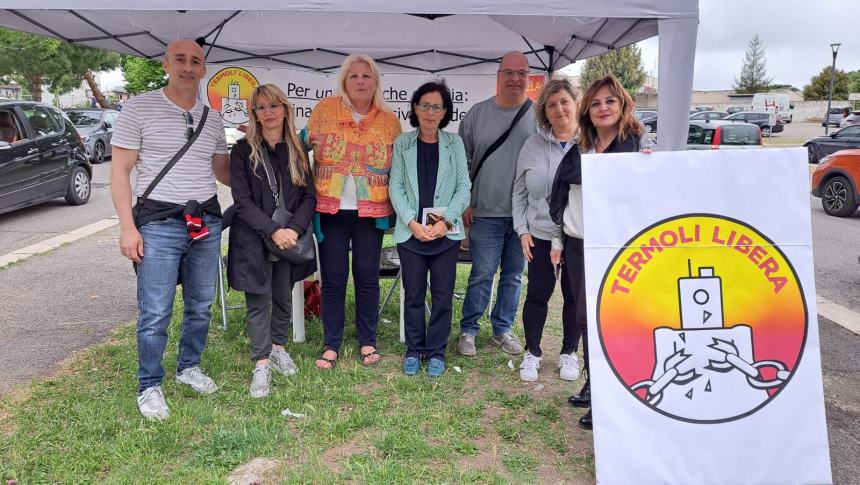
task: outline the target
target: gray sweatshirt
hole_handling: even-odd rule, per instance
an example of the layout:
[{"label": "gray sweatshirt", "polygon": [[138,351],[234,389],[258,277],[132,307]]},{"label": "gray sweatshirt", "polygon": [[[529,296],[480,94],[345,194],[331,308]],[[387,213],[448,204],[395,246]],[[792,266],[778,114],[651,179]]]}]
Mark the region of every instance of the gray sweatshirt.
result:
[{"label": "gray sweatshirt", "polygon": [[550,129],[542,130],[533,135],[526,140],[519,154],[512,196],[512,207],[513,225],[518,235],[529,234],[536,238],[549,241],[558,236],[559,228],[551,220],[547,201],[557,169],[564,155],[574,144],[572,140],[567,142],[563,148]]},{"label": "gray sweatshirt", "polygon": [[[526,139],[537,131],[532,106],[522,117],[502,145],[487,158],[472,186],[472,194],[470,206],[473,210],[473,215],[479,217],[511,217],[511,193],[514,181],[517,163],[517,157]],[[459,126],[459,134],[464,142],[470,173],[474,173],[477,165],[484,153],[502,133],[507,130],[520,107],[502,108],[496,104],[494,96],[473,106],[469,111]]]}]

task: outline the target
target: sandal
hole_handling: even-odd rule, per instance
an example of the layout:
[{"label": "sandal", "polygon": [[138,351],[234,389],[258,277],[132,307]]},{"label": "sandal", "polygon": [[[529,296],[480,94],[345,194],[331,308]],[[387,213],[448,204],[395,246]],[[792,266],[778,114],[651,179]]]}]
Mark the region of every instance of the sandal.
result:
[{"label": "sandal", "polygon": [[[315,365],[321,370],[331,370],[335,368],[337,363],[337,359],[338,353],[333,349],[325,349],[321,355],[317,359]],[[325,357],[324,354],[329,351],[335,353],[335,358],[333,359]],[[322,361],[323,365],[319,365]]]},{"label": "sandal", "polygon": [[[359,357],[363,366],[367,367],[372,366],[380,362],[381,360],[381,355],[376,348],[368,352],[364,353],[360,353]],[[380,358],[369,362],[368,359],[371,359],[375,355],[380,357]]]}]

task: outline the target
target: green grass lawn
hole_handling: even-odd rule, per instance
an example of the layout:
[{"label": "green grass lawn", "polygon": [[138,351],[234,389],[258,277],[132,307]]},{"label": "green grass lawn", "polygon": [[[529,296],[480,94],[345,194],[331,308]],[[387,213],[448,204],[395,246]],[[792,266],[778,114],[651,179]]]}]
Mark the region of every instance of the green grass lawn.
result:
[{"label": "green grass lawn", "polygon": [[[583,384],[560,381],[555,366],[560,340],[560,290],[554,296],[544,340],[544,363],[539,382],[524,384],[507,364],[509,357],[492,347],[486,319],[478,338],[479,355],[473,359],[460,356],[455,351],[461,300],[455,300],[454,328],[449,342],[446,374],[437,379],[404,376],[400,369],[405,347],[399,342],[397,299],[388,305],[379,327],[379,349],[385,356],[379,365],[367,369],[358,362],[351,288],[347,298],[347,325],[342,353],[335,371],[318,371],[313,364],[322,347],[321,324],[316,318],[307,320],[307,342],[286,346],[301,370],[291,378],[274,375],[272,393],[267,399],[252,399],[247,392],[252,369],[242,310],[230,312],[228,330],[222,333],[218,308],[213,309],[213,324],[201,365],[221,388],[207,397],[176,385],[174,375],[181,307],[177,299],[165,360],[164,392],[172,415],[166,422],[149,422],[140,416],[135,402],[137,357],[133,322],[119,326],[108,342],[75,356],[57,375],[0,398],[0,479],[28,483],[216,483],[225,481],[231,471],[257,457],[272,460],[265,483],[409,483],[593,483],[592,435],[575,426],[583,411],[568,407],[565,398]],[[459,266],[458,292],[465,289],[469,266]],[[308,415],[296,421],[281,416],[283,408]],[[231,292],[231,303],[242,304],[242,294]],[[382,280],[383,296],[392,280]],[[515,331],[522,336],[519,314]]]}]

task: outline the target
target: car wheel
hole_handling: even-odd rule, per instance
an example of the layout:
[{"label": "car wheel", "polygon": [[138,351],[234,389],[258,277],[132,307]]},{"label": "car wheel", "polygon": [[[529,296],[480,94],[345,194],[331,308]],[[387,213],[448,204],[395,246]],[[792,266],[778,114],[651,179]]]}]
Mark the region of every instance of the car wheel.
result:
[{"label": "car wheel", "polygon": [[808,160],[810,164],[817,164],[819,161],[819,150],[816,144],[810,144],[807,146],[808,150]]},{"label": "car wheel", "polygon": [[72,205],[82,205],[88,202],[91,192],[91,181],[88,173],[82,166],[77,166],[72,169],[70,176],[65,200]]},{"label": "car wheel", "polygon": [[94,144],[93,152],[92,163],[99,164],[103,162],[105,158],[105,144],[99,140]]},{"label": "car wheel", "polygon": [[770,137],[772,131],[770,126],[765,126],[761,128],[761,132],[763,137]]},{"label": "car wheel", "polygon": [[822,191],[822,206],[825,212],[829,215],[839,217],[845,217],[849,216],[855,212],[858,206],[855,201],[852,187],[848,180],[842,176],[836,176],[827,181]]}]

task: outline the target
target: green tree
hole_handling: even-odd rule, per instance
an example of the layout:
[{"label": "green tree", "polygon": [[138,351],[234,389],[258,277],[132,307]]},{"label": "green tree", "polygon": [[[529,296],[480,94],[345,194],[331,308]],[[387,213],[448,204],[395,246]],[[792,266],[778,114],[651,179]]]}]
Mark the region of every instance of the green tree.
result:
[{"label": "green tree", "polygon": [[[807,101],[824,100],[828,99],[829,86],[831,75],[831,66],[825,66],[820,73],[812,77],[809,84],[804,87],[803,92],[804,99]],[[844,71],[837,69],[835,73],[832,99],[841,100],[846,100],[848,97],[849,75]]]},{"label": "green tree", "polygon": [[754,94],[760,92],[766,92],[774,79],[766,76],[766,50],[763,42],[756,33],[748,45],[740,75],[740,78],[734,78],[733,89],[740,94]]},{"label": "green tree", "polygon": [[79,86],[85,78],[97,99],[106,107],[106,103],[94,79],[92,72],[115,68],[119,65],[120,55],[105,51],[67,43],[56,39],[7,30],[0,28],[0,76],[9,78],[19,83],[34,100],[41,101],[42,87],[47,87],[53,94],[63,94]]},{"label": "green tree", "polygon": [[644,83],[646,75],[641,60],[641,50],[635,45],[631,45],[612,50],[602,55],[587,59],[581,73],[580,82],[583,92],[594,81],[609,74],[615,75],[626,90],[633,98],[640,91]]},{"label": "green tree", "polygon": [[856,70],[848,73],[849,78],[848,93],[860,93],[860,70]]},{"label": "green tree", "polygon": [[125,89],[130,94],[137,94],[143,92],[150,91],[167,85],[167,79],[165,73],[162,67],[161,62],[133,56],[123,56],[122,63],[122,69],[123,75],[126,81]]}]

